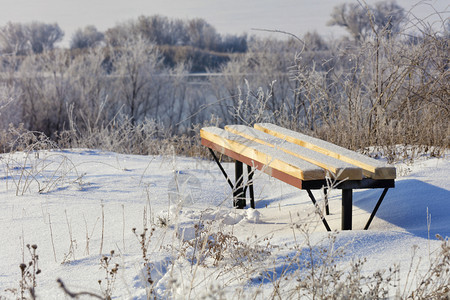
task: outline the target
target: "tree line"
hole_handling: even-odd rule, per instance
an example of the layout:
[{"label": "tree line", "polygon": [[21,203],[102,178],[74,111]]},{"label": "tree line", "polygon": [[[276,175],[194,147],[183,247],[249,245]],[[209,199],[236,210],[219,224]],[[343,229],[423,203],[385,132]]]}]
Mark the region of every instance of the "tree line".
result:
[{"label": "tree line", "polygon": [[[66,146],[88,146],[128,152],[149,153],[155,141],[170,138],[181,144],[182,136],[190,137],[199,126],[207,124],[223,125],[233,123],[252,124],[256,122],[267,121],[323,138],[352,149],[363,149],[375,145],[424,145],[430,149],[449,148],[449,88],[449,22],[437,28],[416,20],[392,1],[382,1],[372,6],[345,4],[335,6],[328,25],[341,26],[348,31],[349,37],[327,40],[314,31],[299,37],[290,35],[281,39],[240,36],[220,36],[212,26],[201,20],[179,21],[160,16],[142,17],[118,25],[102,33],[91,26],[78,30],[72,37],[70,50],[54,47],[59,35],[56,23],[51,30],[42,28],[41,39],[31,38],[31,26],[22,25],[23,35],[8,24],[0,29],[1,62],[0,67],[0,126],[3,151],[7,150],[17,128],[42,132],[56,141],[64,141]],[[203,77],[194,77],[191,72],[202,69],[211,71]],[[128,146],[135,143],[134,150],[118,148],[119,143]],[[28,35],[22,42],[19,37]],[[189,149],[189,144],[180,148]],[[196,143],[194,138],[188,144]]]},{"label": "tree line", "polygon": [[[92,48],[108,46],[121,47],[126,40],[141,38],[153,44],[158,46],[165,59],[165,63],[170,67],[190,60],[193,73],[216,68],[222,63],[227,62],[231,53],[243,53],[247,51],[247,35],[220,35],[215,28],[204,20],[199,18],[190,20],[170,19],[164,16],[156,15],[153,16],[141,16],[136,19],[121,23],[103,32],[98,31],[96,27],[92,25],[77,29],[73,34],[70,40],[70,50],[84,50]],[[48,24],[35,21],[27,24],[9,22],[0,28],[0,53],[4,55],[22,55],[39,54],[47,50],[53,50],[57,44],[63,39],[64,33],[57,24]]]}]

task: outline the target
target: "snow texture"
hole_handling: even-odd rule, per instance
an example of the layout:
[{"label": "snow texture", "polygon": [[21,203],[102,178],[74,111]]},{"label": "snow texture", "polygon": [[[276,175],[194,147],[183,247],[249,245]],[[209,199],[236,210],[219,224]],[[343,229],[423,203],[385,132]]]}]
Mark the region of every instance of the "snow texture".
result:
[{"label": "snow texture", "polygon": [[[147,283],[150,275],[153,285],[152,293],[159,298],[197,298],[206,296],[206,292],[220,291],[227,298],[237,298],[236,291],[260,289],[263,297],[272,285],[269,279],[290,272],[302,271],[283,264],[283,258],[296,255],[293,245],[304,248],[304,236],[294,233],[295,225],[308,226],[310,242],[318,244],[329,237],[306,193],[257,171],[254,178],[256,209],[237,210],[232,207],[231,190],[217,166],[212,162],[194,158],[126,155],[96,150],[74,149],[70,150],[0,154],[0,232],[2,239],[0,250],[0,297],[16,299],[10,290],[19,288],[20,276],[19,264],[30,260],[26,244],[36,244],[41,273],[37,275],[36,293],[39,299],[62,299],[66,296],[55,281],[60,277],[70,290],[76,292],[85,291],[102,295],[98,280],[105,282],[105,270],[99,267],[101,256],[116,251],[112,261],[120,266],[113,290],[114,297],[122,299],[145,299],[150,290]],[[337,263],[345,265],[357,258],[367,257],[364,271],[370,273],[380,269],[386,269],[396,263],[406,272],[414,249],[417,256],[422,258],[419,270],[428,268],[429,259],[441,246],[435,235],[450,236],[450,183],[448,176],[450,162],[448,154],[445,158],[422,158],[411,164],[396,164],[400,174],[395,187],[389,191],[368,231],[361,231],[382,190],[359,190],[354,192],[353,231],[339,232],[336,236],[336,247],[345,246],[346,253]],[[236,249],[222,249],[230,258],[225,265],[209,263],[208,267],[202,267],[202,258],[193,247],[201,234],[208,236],[213,243],[219,240],[219,233],[223,233],[223,237],[232,236],[252,247],[251,249],[235,244]],[[330,191],[330,215],[326,217],[333,230],[340,227],[340,196],[338,191]],[[145,227],[154,228],[147,246],[150,264],[145,265],[139,239]],[[250,253],[257,253],[256,257],[236,255],[243,249]],[[227,174],[233,174],[233,164],[224,163]],[[242,277],[241,264],[248,266],[246,277]],[[315,192],[320,205],[324,205],[319,192]]]}]

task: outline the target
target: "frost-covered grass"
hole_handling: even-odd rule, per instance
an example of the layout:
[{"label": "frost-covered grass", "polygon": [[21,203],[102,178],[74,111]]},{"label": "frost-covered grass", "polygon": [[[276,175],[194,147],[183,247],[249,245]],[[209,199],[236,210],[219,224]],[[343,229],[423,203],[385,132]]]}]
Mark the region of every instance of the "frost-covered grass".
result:
[{"label": "frost-covered grass", "polygon": [[[395,164],[400,174],[395,188],[389,191],[368,232],[362,230],[381,190],[359,190],[354,192],[353,231],[326,233],[306,193],[259,172],[255,178],[256,209],[235,210],[232,206],[230,188],[215,164],[207,160],[174,156],[143,156],[84,149],[4,153],[0,158],[0,228],[3,243],[0,248],[0,299],[19,299],[22,293],[30,299],[29,290],[36,282],[35,294],[38,299],[63,299],[69,292],[84,298],[99,296],[124,299],[171,298],[191,299],[204,298],[282,298],[408,298],[448,297],[450,251],[447,238],[450,234],[450,185],[447,177],[450,166],[448,155],[441,158],[421,157],[412,162]],[[331,214],[327,220],[332,228],[340,229],[340,196],[338,191],[332,191],[330,197]],[[233,175],[233,164],[224,164],[228,173]],[[316,198],[321,199],[320,191],[315,191]],[[22,263],[27,267],[23,273],[20,267]],[[38,256],[33,258],[33,249]],[[439,233],[443,240],[436,238]]]}]

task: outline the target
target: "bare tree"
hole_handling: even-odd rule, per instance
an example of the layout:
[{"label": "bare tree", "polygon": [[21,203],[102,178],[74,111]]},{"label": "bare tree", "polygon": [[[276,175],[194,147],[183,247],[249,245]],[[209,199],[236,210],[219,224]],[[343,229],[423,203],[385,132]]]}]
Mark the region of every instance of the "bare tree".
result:
[{"label": "bare tree", "polygon": [[331,18],[326,25],[332,26],[335,25],[343,27],[348,31],[355,41],[361,41],[366,39],[371,33],[384,31],[385,35],[389,36],[399,31],[402,23],[406,21],[404,9],[393,1],[379,1],[373,6],[365,5],[358,3],[346,3],[335,6],[331,14]]},{"label": "bare tree", "polygon": [[220,41],[220,37],[213,26],[212,26],[204,20],[199,18],[188,21],[187,29],[189,36],[189,44],[196,47],[203,49],[207,49],[214,50],[214,48],[218,43]]},{"label": "bare tree", "polygon": [[187,45],[189,40],[189,36],[184,21],[179,19],[176,19],[171,21],[170,32],[168,35],[169,36],[171,40],[170,44],[173,45]]},{"label": "bare tree", "polygon": [[131,119],[134,124],[142,120],[150,110],[160,105],[152,101],[152,95],[151,90],[153,83],[152,77],[157,75],[159,69],[163,68],[161,56],[154,45],[141,38],[134,39],[132,38],[121,43],[122,47],[111,50],[113,57],[114,72],[111,74],[116,78],[117,98],[117,102],[124,106],[123,110]]},{"label": "bare tree", "polygon": [[[296,48],[292,45],[293,41],[283,41],[272,39],[260,39],[251,41],[249,47],[249,51],[245,54],[233,57],[227,64],[221,67],[221,76],[211,76],[210,81],[212,85],[216,98],[220,100],[216,113],[225,123],[242,122],[242,120],[236,119],[236,107],[245,107],[240,105],[240,101],[244,98],[257,100],[262,98],[257,95],[261,95],[260,88],[262,88],[264,94],[269,94],[272,96],[264,100],[265,106],[265,110],[273,114],[278,111],[284,106],[291,106],[294,99],[294,82],[290,79],[289,68],[292,66]],[[247,79],[249,84],[245,84]],[[238,113],[242,115],[243,111]]]},{"label": "bare tree", "polygon": [[105,54],[102,48],[93,48],[88,51],[75,57],[71,63],[68,70],[68,77],[73,95],[73,97],[76,101],[71,102],[68,108],[70,109],[72,126],[78,130],[91,132],[94,131],[111,120],[117,112],[113,110],[109,95],[113,93],[111,85],[111,79],[108,77],[107,70],[104,65]]},{"label": "bare tree", "polygon": [[29,41],[26,29],[24,25],[20,23],[16,23],[8,22],[6,25],[0,28],[0,52],[3,53],[22,55],[26,54],[30,48]]},{"label": "bare tree", "polygon": [[394,1],[383,1],[375,3],[373,10],[374,17],[374,22],[377,28],[375,29],[379,32],[384,31],[386,38],[401,31],[403,25],[407,20],[405,10]]},{"label": "bare tree", "polygon": [[52,24],[48,24],[40,22],[33,22],[27,25],[27,33],[31,48],[34,53],[41,53],[45,50],[50,50],[54,48],[55,43],[61,41],[64,35],[64,33],[56,23]]},{"label": "bare tree", "polygon": [[150,17],[144,16],[139,17],[135,24],[136,30],[143,38],[147,39],[151,42],[155,43],[159,45],[163,45],[167,44],[169,45],[174,44],[173,41],[174,37],[171,37],[172,32],[172,26],[171,22],[168,17],[157,15],[155,15]]},{"label": "bare tree", "polygon": [[328,50],[329,47],[326,42],[321,35],[316,32],[318,31],[314,31],[312,32],[308,32],[303,36],[303,40],[305,44],[305,51],[315,51],[313,52]]},{"label": "bare tree", "polygon": [[331,19],[327,23],[327,25],[332,26],[337,25],[345,28],[356,41],[364,40],[367,34],[370,29],[370,25],[367,16],[367,12],[365,8],[360,5],[356,3],[346,3],[335,6],[331,14]]},{"label": "bare tree", "polygon": [[76,30],[71,39],[70,46],[71,49],[79,49],[96,47],[98,45],[104,40],[104,34],[98,31],[96,27],[92,25],[88,25],[84,29],[80,29]]},{"label": "bare tree", "polygon": [[117,46],[122,41],[124,41],[128,38],[143,38],[148,42],[160,45],[187,45],[189,41],[189,34],[185,22],[178,19],[172,20],[166,17],[158,15],[150,16],[145,16],[141,15],[137,20],[132,20],[119,24],[114,27],[107,30],[105,35],[108,43]]},{"label": "bare tree", "polygon": [[74,101],[69,83],[67,70],[70,63],[70,56],[63,50],[51,51],[47,51],[40,55],[30,55],[26,57],[19,70],[18,75],[18,80],[21,89],[20,106],[22,110],[22,118],[26,128],[43,132],[48,136],[52,136],[58,131],[63,130],[65,125],[68,124],[67,113],[67,106]]},{"label": "bare tree", "polygon": [[10,22],[2,28],[0,28],[0,47],[1,52],[22,55],[26,54],[30,51],[37,53],[41,53],[45,50],[50,50],[54,48],[55,43],[62,40],[64,33],[57,24],[48,24],[40,22],[34,22],[26,24],[14,23]]}]

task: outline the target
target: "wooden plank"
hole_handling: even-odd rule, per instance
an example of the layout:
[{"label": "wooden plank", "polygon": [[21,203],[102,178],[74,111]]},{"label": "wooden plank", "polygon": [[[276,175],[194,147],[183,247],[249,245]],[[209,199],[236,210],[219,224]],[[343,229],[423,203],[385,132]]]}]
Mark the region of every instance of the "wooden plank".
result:
[{"label": "wooden plank", "polygon": [[285,173],[301,180],[316,180],[325,178],[325,174],[324,170],[316,166],[297,157],[288,154],[273,148],[247,139],[216,127],[205,127],[200,130],[201,139],[202,138],[215,144],[223,150],[227,149],[258,162],[271,168]]},{"label": "wooden plank", "polygon": [[277,137],[244,125],[227,125],[225,130],[244,137],[250,140],[278,149],[316,165],[328,171],[331,179],[345,180],[361,180],[363,175],[361,168],[326,155],[298,145],[287,142],[287,141]]},{"label": "wooden plank", "polygon": [[381,162],[366,156],[344,148],[322,140],[315,138],[269,123],[260,123],[254,125],[255,129],[259,130],[285,140],[324,154],[346,162],[361,168],[363,169],[363,173],[366,177],[374,179],[396,179],[396,171],[395,167],[389,166]]},{"label": "wooden plank", "polygon": [[304,181],[283,172],[269,167],[262,163],[258,162],[224,147],[218,145],[206,139],[202,138],[201,140],[201,144],[211,149],[219,152],[223,154],[236,160],[240,161],[261,171],[271,176],[291,185],[300,189],[303,189],[303,184],[312,182],[315,183],[315,186],[318,186],[318,182],[320,182],[321,186],[317,188],[319,189],[326,185],[326,180],[316,180]]}]

